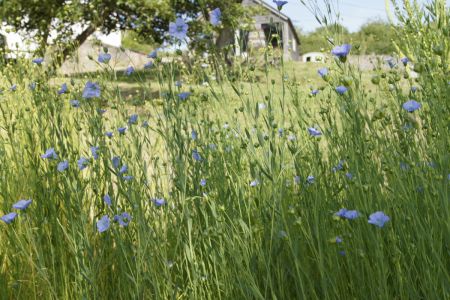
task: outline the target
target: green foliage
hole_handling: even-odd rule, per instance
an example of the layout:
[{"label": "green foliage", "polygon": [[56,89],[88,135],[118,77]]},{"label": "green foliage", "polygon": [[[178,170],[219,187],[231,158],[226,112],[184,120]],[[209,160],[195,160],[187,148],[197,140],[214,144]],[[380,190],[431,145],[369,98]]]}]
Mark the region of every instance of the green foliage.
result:
[{"label": "green foliage", "polygon": [[[134,106],[123,97],[113,65],[102,64],[103,70],[80,78],[54,78],[45,68],[20,59],[0,69],[0,217],[13,210],[19,214],[11,224],[0,221],[0,290],[4,299],[437,299],[450,299],[449,243],[450,156],[450,87],[448,83],[449,11],[437,4],[424,11],[409,7],[406,15],[399,14],[398,49],[413,62],[388,69],[379,66],[366,75],[347,62],[336,60],[330,61],[328,75],[322,79],[316,73],[309,83],[321,92],[313,97],[300,79],[290,75],[288,63],[272,68],[266,52],[263,71],[243,63],[230,70],[219,56],[193,57],[191,61],[177,56],[169,63],[154,59],[154,69],[141,70],[131,75],[143,91],[142,106]],[[82,93],[88,80],[97,82],[102,90],[100,98],[84,99]],[[383,211],[391,219],[381,228],[368,223],[368,218],[374,211]],[[352,220],[334,215],[341,208],[356,209],[360,216]],[[401,107],[409,98],[421,102],[422,108],[410,113]],[[108,215],[111,221],[109,229],[101,233],[97,229],[97,221]],[[33,203],[24,211],[13,209],[12,204],[32,197]],[[127,226],[121,226],[113,217],[127,211],[132,217]],[[45,159],[40,156],[51,146],[57,151],[57,159]],[[63,160],[69,161],[69,169],[59,172],[56,166]],[[76,163],[82,156],[87,159],[87,167],[81,171]],[[61,82],[67,82],[68,94],[57,94]],[[349,90],[340,96],[335,89],[344,84]],[[313,126],[322,136],[311,136],[307,130]],[[111,162],[114,156],[121,157],[119,169]],[[375,76],[370,85],[362,79],[364,75]],[[70,106],[72,99],[79,99],[80,107]],[[137,122],[130,122],[130,114],[139,114]],[[413,69],[419,72],[417,80],[409,76]],[[105,194],[111,195],[111,207],[104,200]],[[180,99],[181,92],[191,92],[187,99]],[[118,134],[118,127],[127,127],[125,134]],[[92,153],[92,146],[97,147],[98,159]],[[124,175],[133,175],[132,180],[125,180]],[[106,131],[114,132],[112,137],[105,136]],[[155,200],[165,198],[166,205]],[[423,37],[417,40],[417,29]]]},{"label": "green foliage", "polygon": [[350,43],[358,47],[357,52],[356,53],[354,48],[354,53],[363,54],[392,54],[395,50],[392,42],[395,38],[395,32],[391,25],[382,21],[370,21],[362,26],[358,32],[351,33],[345,28],[341,26],[336,26],[320,27],[313,32],[304,34],[300,33],[301,39],[301,50],[303,53],[312,52],[316,52],[329,49],[331,47],[330,38],[338,34],[343,42]]},{"label": "green foliage", "polygon": [[355,33],[350,36],[354,43],[360,45],[360,53],[365,54],[390,54],[394,53],[395,49],[392,42],[396,39],[394,30],[391,25],[383,21],[373,21],[363,25],[359,31]]},{"label": "green foliage", "polygon": [[[190,1],[164,0],[125,0],[92,0],[88,1],[80,0],[67,1],[57,0],[45,0],[41,1],[27,0],[19,0],[17,1],[6,1],[0,8],[0,15],[7,24],[12,26],[17,30],[24,30],[40,44],[41,55],[45,52],[49,36],[52,31],[58,33],[53,38],[55,43],[62,48],[62,57],[68,55],[72,47],[71,42],[77,45],[81,44],[93,31],[98,30],[108,33],[114,30],[132,30],[146,39],[158,44],[162,43],[166,36],[170,22],[175,20],[177,15],[181,15],[192,20],[190,24],[189,35],[195,37],[201,34],[210,33],[214,31],[205,20],[209,20],[209,11],[218,7],[223,11],[222,27],[216,29],[237,25],[237,16],[242,14],[241,1],[224,2],[216,0]],[[83,32],[74,34],[73,29],[73,24],[84,25]],[[202,20],[197,18],[203,16]]]},{"label": "green foliage", "polygon": [[132,31],[128,31],[123,33],[122,40],[122,46],[123,48],[142,53],[149,53],[156,48],[157,45],[155,45],[153,40],[146,38],[143,36],[138,35],[136,32]]}]

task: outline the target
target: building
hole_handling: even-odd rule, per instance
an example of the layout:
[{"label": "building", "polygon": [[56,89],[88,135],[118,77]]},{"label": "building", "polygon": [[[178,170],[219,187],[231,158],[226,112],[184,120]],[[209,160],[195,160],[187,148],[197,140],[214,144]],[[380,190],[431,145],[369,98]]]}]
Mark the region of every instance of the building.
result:
[{"label": "building", "polygon": [[[263,0],[242,0],[243,6],[255,11],[252,24],[248,24],[237,30],[229,29],[224,29],[216,39],[216,44],[221,48],[232,45],[235,56],[247,56],[249,52],[271,45],[273,48],[281,51],[285,60],[300,60],[300,41],[292,22],[289,17],[268,4]],[[38,47],[38,45],[28,38],[26,34],[10,32],[5,24],[0,25],[0,51],[2,47],[8,50],[7,57],[11,58],[24,57],[29,58]],[[88,38],[91,39],[98,39],[103,45],[121,48],[121,32],[117,31],[107,35],[97,32]],[[74,25],[73,31],[75,37],[84,30],[81,25]],[[56,36],[56,32],[50,34],[48,43],[52,44],[53,37]]]},{"label": "building", "polygon": [[319,62],[323,63],[326,62],[327,58],[325,54],[320,52],[310,52],[302,55],[302,62]]},{"label": "building", "polygon": [[239,29],[234,32],[230,30],[224,30],[217,38],[216,43],[220,48],[229,45],[233,45],[235,56],[245,56],[252,50],[264,47],[271,44],[274,49],[277,48],[282,50],[284,60],[300,60],[300,40],[296,32],[292,22],[289,17],[268,4],[262,0],[243,0],[242,5],[251,9],[255,9],[256,13],[253,17],[253,23],[248,27]]}]

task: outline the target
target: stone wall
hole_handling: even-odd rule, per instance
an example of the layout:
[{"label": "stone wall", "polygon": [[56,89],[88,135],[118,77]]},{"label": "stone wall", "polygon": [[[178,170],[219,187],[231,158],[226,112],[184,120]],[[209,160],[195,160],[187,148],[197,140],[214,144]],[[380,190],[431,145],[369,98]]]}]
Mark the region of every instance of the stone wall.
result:
[{"label": "stone wall", "polygon": [[[90,72],[101,70],[102,66],[97,62],[98,54],[103,51],[103,46],[96,44],[93,40],[89,40],[80,46],[72,58],[65,61],[60,69],[60,74],[70,74]],[[120,48],[110,46],[106,46],[112,57],[110,63],[108,64],[117,70],[123,70],[132,65],[135,69],[142,69],[145,63],[149,61],[145,54],[127,50],[122,51]],[[92,60],[88,59],[90,55],[94,59]]]}]

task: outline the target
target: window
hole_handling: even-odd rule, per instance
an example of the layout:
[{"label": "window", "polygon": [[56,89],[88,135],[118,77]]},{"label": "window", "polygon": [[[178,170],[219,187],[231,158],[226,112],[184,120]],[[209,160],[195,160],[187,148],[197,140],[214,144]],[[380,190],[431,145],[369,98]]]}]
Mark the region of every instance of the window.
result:
[{"label": "window", "polygon": [[6,48],[6,37],[1,34],[0,35],[0,51],[5,50]]},{"label": "window", "polygon": [[240,29],[239,36],[240,37],[239,42],[240,48],[242,52],[246,52],[248,51],[249,37],[249,31]]},{"label": "window", "polygon": [[266,42],[267,45],[271,44],[273,48],[279,48],[277,47],[283,48],[282,37],[283,35],[281,23],[274,23],[270,24],[262,24],[261,26],[265,36]]}]

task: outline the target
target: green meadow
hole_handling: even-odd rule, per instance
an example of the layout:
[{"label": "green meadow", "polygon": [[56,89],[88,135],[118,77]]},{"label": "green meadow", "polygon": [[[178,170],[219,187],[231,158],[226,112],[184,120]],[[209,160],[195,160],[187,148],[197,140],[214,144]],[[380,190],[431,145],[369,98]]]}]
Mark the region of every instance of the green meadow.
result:
[{"label": "green meadow", "polygon": [[137,68],[130,76],[101,63],[102,71],[65,77],[49,71],[45,62],[41,65],[25,59],[3,63],[0,72],[0,221],[0,299],[446,299],[450,298],[450,141],[449,12],[435,9],[424,22],[417,11],[397,29],[402,41],[391,68],[382,60],[370,70],[362,70],[347,60],[353,53],[333,56],[324,64],[305,64],[280,60],[272,64],[270,48],[257,63],[237,61],[231,66],[226,65],[221,54],[187,59],[175,54],[172,62],[164,63],[159,55],[150,69]]}]

